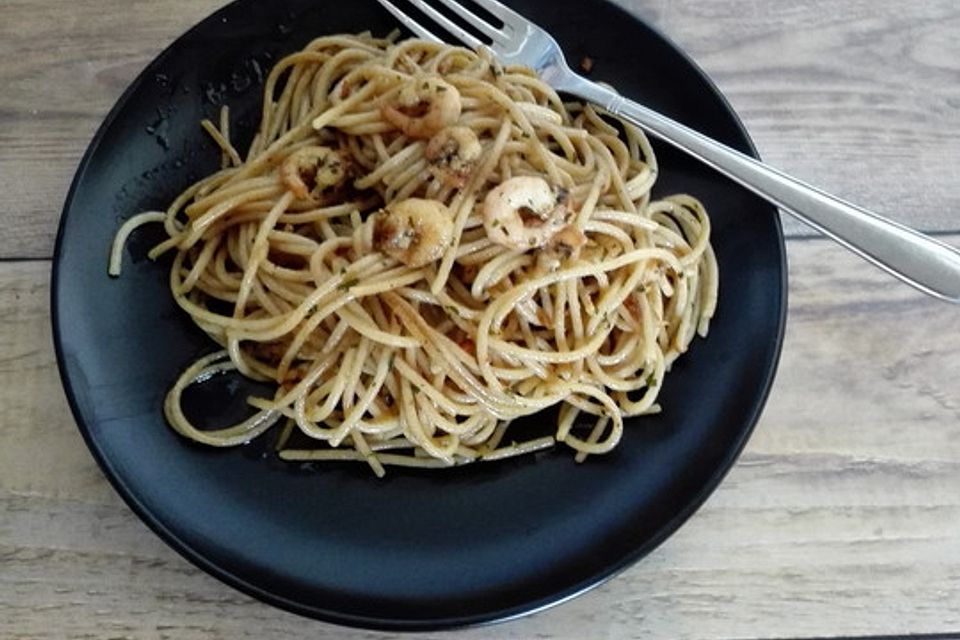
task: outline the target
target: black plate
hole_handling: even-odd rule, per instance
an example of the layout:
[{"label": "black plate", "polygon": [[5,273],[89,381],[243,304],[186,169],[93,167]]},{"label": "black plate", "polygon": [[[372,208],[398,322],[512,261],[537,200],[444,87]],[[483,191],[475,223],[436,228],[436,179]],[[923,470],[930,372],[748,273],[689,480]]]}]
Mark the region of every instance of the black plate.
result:
[{"label": "black plate", "polygon": [[[238,137],[248,141],[259,109],[261,80],[273,62],[320,34],[366,30],[386,34],[395,22],[372,0],[336,3],[317,0],[238,0],[202,22],[157,58],[125,93],[99,130],[77,172],[61,221],[54,264],[53,319],[60,368],[70,405],[91,451],[118,492],[154,531],[191,561],[226,582],[265,601],[302,614],[349,625],[401,629],[439,628],[502,619],[536,610],[578,594],[638,560],[679,527],[705,499],[733,463],[757,419],[772,380],[783,335],[786,297],[784,244],[777,211],[697,163],[660,146],[660,195],[685,190],[705,200],[712,217],[721,273],[721,302],[709,338],[696,344],[668,378],[662,393],[663,414],[633,422],[615,453],[576,465],[568,451],[447,471],[393,470],[381,481],[360,465],[304,466],[284,464],[266,453],[269,437],[239,449],[221,451],[190,445],[164,425],[161,400],[178,372],[212,345],[172,303],[166,284],[169,263],[151,264],[143,256],[160,235],[145,229],[127,246],[124,276],[114,281],[105,275],[108,246],[120,220],[141,209],[162,208],[187,184],[215,168],[219,157],[198,126],[199,119],[216,115],[220,102],[231,104]],[[558,11],[534,0],[516,0],[515,7],[553,32],[575,64],[586,54],[594,59],[594,77],[736,148],[753,153],[750,141],[727,103],[691,61],[655,31],[603,0],[570,0]],[[211,423],[228,419],[224,394],[242,405],[243,386],[232,383],[193,397],[194,411]]]}]

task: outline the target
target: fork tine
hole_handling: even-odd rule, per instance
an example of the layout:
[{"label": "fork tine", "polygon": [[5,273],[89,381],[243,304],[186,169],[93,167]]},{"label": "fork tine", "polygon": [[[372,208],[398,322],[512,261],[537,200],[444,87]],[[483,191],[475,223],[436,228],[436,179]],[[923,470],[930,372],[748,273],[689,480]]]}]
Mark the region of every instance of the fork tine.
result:
[{"label": "fork tine", "polygon": [[406,27],[422,38],[442,45],[444,41],[427,29],[400,9],[389,0],[378,0],[378,2]]},{"label": "fork tine", "polygon": [[472,0],[478,5],[484,8],[490,13],[501,20],[506,24],[514,28],[521,29],[530,24],[530,20],[503,4],[497,0]]},{"label": "fork tine", "polygon": [[478,16],[461,4],[455,0],[437,0],[451,9],[481,32],[496,42],[504,43],[507,39],[504,33]]},{"label": "fork tine", "polygon": [[471,47],[476,48],[484,45],[484,43],[452,21],[423,0],[407,0],[412,4],[452,34]]}]

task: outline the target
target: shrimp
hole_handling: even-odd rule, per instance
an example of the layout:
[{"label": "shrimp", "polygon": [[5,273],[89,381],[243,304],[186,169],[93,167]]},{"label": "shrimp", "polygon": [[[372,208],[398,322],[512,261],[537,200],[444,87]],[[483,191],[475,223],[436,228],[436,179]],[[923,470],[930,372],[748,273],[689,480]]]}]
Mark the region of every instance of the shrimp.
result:
[{"label": "shrimp", "polygon": [[346,165],[340,153],[333,149],[323,146],[310,146],[298,150],[291,154],[283,163],[280,170],[280,180],[298,199],[318,201],[325,190],[342,183],[347,176]]},{"label": "shrimp", "polygon": [[437,77],[414,78],[402,87],[395,102],[381,107],[381,116],[411,138],[428,139],[446,127],[455,124],[461,115],[462,106],[459,92],[454,86]]},{"label": "shrimp", "polygon": [[373,244],[374,248],[396,259],[407,266],[415,268],[424,266],[440,258],[445,250],[451,243],[453,234],[453,219],[449,210],[442,202],[417,198],[408,199],[391,203],[373,217]]},{"label": "shrimp", "polygon": [[510,248],[523,250],[542,247],[551,242],[555,235],[567,226],[570,213],[566,201],[566,191],[557,192],[543,178],[522,176],[509,179],[487,193],[483,207],[484,225],[488,238],[495,243]]},{"label": "shrimp", "polygon": [[435,179],[439,180],[445,186],[458,189],[464,187],[475,164],[482,152],[482,148],[477,136],[472,129],[462,126],[453,126],[442,130],[431,138],[423,154],[430,164],[429,168]]}]

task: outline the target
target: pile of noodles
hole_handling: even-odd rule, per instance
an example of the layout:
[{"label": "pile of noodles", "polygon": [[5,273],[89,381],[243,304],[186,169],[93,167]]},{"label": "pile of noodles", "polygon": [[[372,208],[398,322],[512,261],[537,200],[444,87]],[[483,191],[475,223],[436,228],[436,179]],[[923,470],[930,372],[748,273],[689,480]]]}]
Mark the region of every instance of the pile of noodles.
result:
[{"label": "pile of noodles", "polygon": [[[577,459],[611,451],[621,438],[625,418],[660,411],[656,402],[665,374],[698,334],[705,335],[716,304],[718,279],[707,214],[697,199],[684,195],[651,199],[658,168],[649,144],[640,130],[601,115],[593,107],[565,102],[528,68],[500,66],[488,53],[419,41],[342,35],[321,38],[277,63],[266,83],[261,123],[245,157],[231,145],[226,108],[218,124],[202,123],[223,150],[223,168],[189,187],[163,212],[147,212],[131,218],[117,234],[110,271],[118,275],[124,240],[141,223],[160,222],[169,236],[150,255],[174,254],[169,286],[178,305],[223,349],[192,364],[169,391],[164,408],[170,425],[185,437],[217,447],[241,444],[278,425],[276,446],[285,460],[364,460],[381,476],[385,465],[441,467],[532,452],[561,442],[577,451]],[[179,403],[185,388],[228,370],[277,384],[274,397],[248,399],[256,413],[243,423],[212,432],[192,427]],[[557,405],[559,418],[531,440],[514,442],[510,422]]]}]

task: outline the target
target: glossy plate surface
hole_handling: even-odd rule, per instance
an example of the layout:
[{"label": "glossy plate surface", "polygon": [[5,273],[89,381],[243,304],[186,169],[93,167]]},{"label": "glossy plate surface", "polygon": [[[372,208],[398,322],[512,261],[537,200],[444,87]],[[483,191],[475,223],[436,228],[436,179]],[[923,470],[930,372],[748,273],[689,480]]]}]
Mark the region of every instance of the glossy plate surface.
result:
[{"label": "glossy plate surface", "polygon": [[[119,222],[139,210],[162,208],[189,183],[216,168],[219,155],[197,125],[202,117],[214,117],[223,101],[231,105],[235,135],[244,149],[259,113],[261,81],[275,61],[321,34],[368,30],[385,35],[396,23],[374,1],[239,0],[202,22],[160,55],[128,90],[105,121],[80,166],[64,210],[54,264],[54,328],[60,368],[72,409],[89,447],[118,492],[152,529],[188,559],[231,585],[275,605],[328,621],[370,627],[424,630],[514,617],[576,595],[636,561],[667,537],[702,503],[733,463],[757,419],[773,377],[783,333],[786,294],[783,238],[776,210],[700,165],[658,144],[661,172],[656,194],[686,191],[704,200],[711,215],[721,274],[721,303],[708,340],[699,340],[669,375],[661,398],[663,414],[633,422],[616,452],[577,466],[568,450],[446,471],[393,470],[379,481],[364,466],[347,464],[316,467],[286,464],[269,455],[270,435],[243,448],[221,451],[187,444],[166,426],[160,407],[166,390],[184,366],[213,347],[173,303],[167,288],[169,262],[151,263],[143,256],[161,236],[155,228],[139,231],[126,248],[124,276],[114,281],[106,276],[107,250]],[[750,142],[724,99],[681,52],[645,25],[602,0],[581,0],[552,4],[518,0],[512,5],[554,33],[575,66],[584,55],[595,61],[592,76],[732,146],[751,152]],[[209,425],[239,417],[248,385],[225,379],[189,396],[190,412]]]}]

